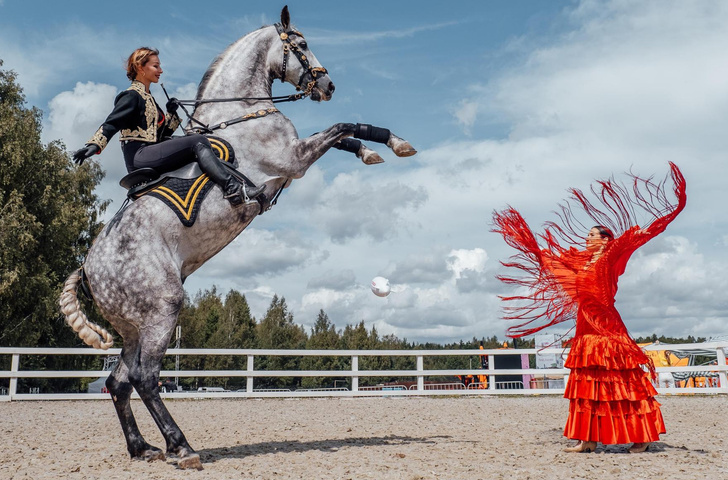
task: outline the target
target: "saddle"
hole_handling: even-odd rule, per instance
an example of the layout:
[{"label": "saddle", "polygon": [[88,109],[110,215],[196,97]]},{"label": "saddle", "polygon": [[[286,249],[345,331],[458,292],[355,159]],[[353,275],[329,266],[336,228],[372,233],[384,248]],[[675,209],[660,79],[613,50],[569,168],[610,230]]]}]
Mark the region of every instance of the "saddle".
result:
[{"label": "saddle", "polygon": [[[141,168],[130,173],[120,180],[120,185],[128,190],[127,199],[133,201],[145,195],[151,196],[159,199],[174,211],[184,226],[191,227],[195,222],[203,200],[214,184],[202,171],[196,161],[192,162],[176,170],[161,173],[151,168]],[[255,186],[250,180],[235,169],[237,163],[233,147],[224,139],[213,136],[208,136],[213,151],[222,162],[224,166],[230,168],[233,175],[250,186]],[[265,195],[261,194],[257,199],[261,207],[260,214],[271,204]]]}]

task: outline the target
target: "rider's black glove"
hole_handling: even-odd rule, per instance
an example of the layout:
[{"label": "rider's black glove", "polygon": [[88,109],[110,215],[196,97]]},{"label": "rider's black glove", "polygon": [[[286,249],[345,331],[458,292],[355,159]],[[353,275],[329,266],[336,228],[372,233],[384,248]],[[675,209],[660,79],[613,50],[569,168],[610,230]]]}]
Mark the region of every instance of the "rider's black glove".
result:
[{"label": "rider's black glove", "polygon": [[94,144],[87,144],[86,146],[78,150],[73,153],[73,158],[74,162],[78,165],[82,165],[85,160],[91,156],[99,152],[100,148]]},{"label": "rider's black glove", "polygon": [[177,98],[173,97],[169,99],[169,100],[166,104],[166,109],[168,113],[172,114],[172,115],[176,113],[179,107],[179,101]]}]

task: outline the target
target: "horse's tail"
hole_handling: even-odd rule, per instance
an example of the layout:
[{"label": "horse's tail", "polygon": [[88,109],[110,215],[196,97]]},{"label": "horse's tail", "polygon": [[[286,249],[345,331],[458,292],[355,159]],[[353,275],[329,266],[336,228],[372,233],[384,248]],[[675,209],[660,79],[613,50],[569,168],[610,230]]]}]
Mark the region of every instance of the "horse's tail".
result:
[{"label": "horse's tail", "polygon": [[80,269],[71,274],[66,281],[59,301],[62,313],[64,314],[66,321],[86,344],[98,349],[108,350],[113,344],[113,337],[107,330],[96,324],[88,320],[85,314],[81,311],[81,307],[77,295],[77,289],[81,282],[81,273]]}]

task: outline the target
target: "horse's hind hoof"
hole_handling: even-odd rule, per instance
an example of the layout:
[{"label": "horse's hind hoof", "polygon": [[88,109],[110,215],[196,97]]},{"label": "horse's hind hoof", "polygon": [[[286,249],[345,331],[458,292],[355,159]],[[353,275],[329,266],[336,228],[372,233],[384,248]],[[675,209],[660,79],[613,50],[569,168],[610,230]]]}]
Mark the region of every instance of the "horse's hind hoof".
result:
[{"label": "horse's hind hoof", "polygon": [[195,453],[182,458],[180,458],[177,464],[178,468],[183,469],[189,469],[204,470],[200,460],[199,454]]},{"label": "horse's hind hoof", "polygon": [[408,141],[402,139],[393,134],[390,134],[390,138],[387,144],[393,151],[398,157],[408,157],[416,154],[417,152]]}]

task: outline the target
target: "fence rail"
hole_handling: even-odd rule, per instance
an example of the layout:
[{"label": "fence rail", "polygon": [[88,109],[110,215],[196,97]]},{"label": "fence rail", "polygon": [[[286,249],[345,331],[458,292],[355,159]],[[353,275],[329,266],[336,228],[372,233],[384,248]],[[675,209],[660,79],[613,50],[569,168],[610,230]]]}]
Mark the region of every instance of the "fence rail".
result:
[{"label": "fence rail", "polygon": [[[242,356],[247,358],[247,367],[243,370],[162,370],[161,377],[246,377],[246,388],[235,391],[187,391],[161,394],[167,398],[285,397],[327,397],[453,395],[542,394],[562,395],[570,370],[562,368],[495,368],[500,356],[506,356],[530,359],[537,354],[554,354],[565,358],[569,350],[551,348],[542,350],[530,349],[450,350],[275,350],[253,349],[168,349],[166,356]],[[18,380],[38,378],[104,378],[110,373],[104,370],[62,371],[20,369],[21,357],[60,355],[95,355],[102,356],[119,355],[120,349],[99,350],[88,348],[16,348],[1,347],[0,356],[11,356],[11,369],[0,371],[0,379],[9,379],[8,387],[0,388],[0,401],[34,400],[107,399],[108,394],[99,393],[18,393]],[[668,394],[728,394],[726,355],[728,341],[694,344],[662,345],[649,345],[644,350],[667,350],[686,353],[697,352],[702,356],[715,357],[713,364],[656,368],[658,373],[671,373],[677,377],[704,377],[718,380],[704,383],[702,387],[658,387],[658,392]],[[350,359],[351,367],[347,370],[255,370],[255,359],[267,356],[310,357],[345,357]],[[341,387],[302,389],[298,390],[255,388],[255,380],[262,377],[339,377],[349,378],[351,389]],[[488,358],[488,369],[424,370],[424,358],[438,356],[467,357],[475,356]],[[360,357],[415,357],[415,370],[359,370]],[[417,380],[410,385],[396,383],[372,386],[359,386],[359,379],[368,377],[413,378]],[[425,381],[429,377],[464,377],[470,375],[479,379],[486,376],[487,382],[478,381],[467,385],[450,380],[441,383]]]}]

